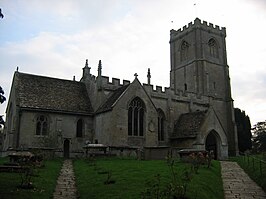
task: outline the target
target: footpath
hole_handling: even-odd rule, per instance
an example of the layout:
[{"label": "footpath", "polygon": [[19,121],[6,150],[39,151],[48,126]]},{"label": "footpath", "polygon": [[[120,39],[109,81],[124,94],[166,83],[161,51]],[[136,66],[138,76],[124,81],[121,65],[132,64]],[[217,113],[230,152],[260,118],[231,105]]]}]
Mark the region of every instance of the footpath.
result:
[{"label": "footpath", "polygon": [[223,182],[224,193],[225,199],[266,199],[266,195],[262,188],[260,187],[252,180],[250,178],[236,162],[222,161],[221,162],[221,170]]},{"label": "footpath", "polygon": [[53,196],[54,199],[77,199],[78,197],[78,195],[75,182],[75,177],[73,167],[72,160],[68,159],[66,160],[64,160],[64,162],[58,178],[56,188],[54,193]]}]

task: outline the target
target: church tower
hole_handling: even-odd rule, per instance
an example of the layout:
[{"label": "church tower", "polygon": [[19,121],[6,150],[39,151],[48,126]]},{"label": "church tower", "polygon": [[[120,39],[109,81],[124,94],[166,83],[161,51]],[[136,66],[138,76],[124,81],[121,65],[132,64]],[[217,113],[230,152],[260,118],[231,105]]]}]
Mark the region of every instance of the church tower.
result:
[{"label": "church tower", "polygon": [[225,28],[220,28],[211,24],[207,25],[207,22],[201,23],[200,19],[196,18],[193,25],[191,22],[188,26],[184,26],[182,30],[171,30],[170,44],[171,58],[170,87],[174,89],[176,92],[180,91],[194,93],[198,95],[212,96],[224,99],[228,99],[231,98],[230,89],[229,76],[226,53],[226,47],[225,42],[226,32]]},{"label": "church tower", "polygon": [[182,30],[171,30],[170,39],[171,66],[170,77],[170,87],[174,90],[176,94],[195,94],[199,100],[202,96],[209,98],[209,106],[215,110],[227,134],[229,155],[233,155],[237,153],[237,139],[235,127],[233,108],[233,101],[231,95],[231,90],[229,72],[229,67],[227,64],[226,45],[225,41],[226,33],[225,27],[221,28],[205,21],[201,22],[201,19],[196,18],[193,23],[189,23],[188,26],[184,26]]}]

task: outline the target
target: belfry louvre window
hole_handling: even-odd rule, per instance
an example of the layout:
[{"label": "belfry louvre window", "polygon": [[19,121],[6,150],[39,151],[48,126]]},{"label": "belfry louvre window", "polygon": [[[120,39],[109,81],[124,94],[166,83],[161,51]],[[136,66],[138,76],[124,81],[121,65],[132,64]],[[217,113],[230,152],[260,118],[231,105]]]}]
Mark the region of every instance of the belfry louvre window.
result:
[{"label": "belfry louvre window", "polygon": [[163,112],[160,108],[158,111],[158,139],[159,141],[163,141],[165,140],[164,131],[164,125],[165,117]]},{"label": "belfry louvre window", "polygon": [[187,60],[188,58],[188,54],[189,44],[185,41],[183,41],[181,45],[181,52],[180,50],[181,61]]},{"label": "belfry louvre window", "polygon": [[216,41],[212,38],[213,39],[210,39],[208,43],[209,47],[210,55],[213,57],[218,58],[218,46]]},{"label": "belfry louvre window", "polygon": [[128,135],[131,136],[143,136],[144,132],[144,113],[145,107],[143,101],[138,97],[137,97],[133,99],[129,105],[128,114]]},{"label": "belfry louvre window", "polygon": [[41,115],[37,117],[36,130],[36,135],[47,135],[48,133],[48,120],[46,116],[42,115]]}]

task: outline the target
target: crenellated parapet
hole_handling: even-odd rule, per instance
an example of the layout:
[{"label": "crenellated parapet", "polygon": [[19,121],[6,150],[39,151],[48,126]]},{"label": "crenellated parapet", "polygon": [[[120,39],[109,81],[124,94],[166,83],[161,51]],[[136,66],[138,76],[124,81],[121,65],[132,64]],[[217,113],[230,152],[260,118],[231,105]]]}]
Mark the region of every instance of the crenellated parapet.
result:
[{"label": "crenellated parapet", "polygon": [[164,87],[164,89],[160,86],[149,85],[147,84],[143,84],[143,87],[147,93],[152,99],[154,98],[158,100],[169,100],[174,102],[178,102],[182,103],[191,104],[191,103],[197,106],[206,107],[208,107],[210,102],[210,97],[201,95],[199,96],[198,94],[190,92],[186,92],[181,90],[176,92],[172,88],[168,87]]},{"label": "crenellated parapet", "polygon": [[162,86],[155,86],[156,89],[153,88],[155,87],[151,84],[145,84],[144,82],[143,87],[148,94],[151,95],[157,95],[163,97],[163,98],[167,96],[166,91],[166,89],[169,89],[165,87],[163,91]]},{"label": "crenellated parapet", "polygon": [[[173,101],[185,103],[189,104],[192,100],[194,104],[195,103],[201,104],[203,105],[208,104],[209,100],[209,98],[205,96],[200,96],[195,93],[185,91],[181,90],[173,90],[175,89],[169,87],[165,87],[149,84],[147,84],[143,83],[143,87],[144,89],[150,97],[158,100],[169,101]],[[121,80],[118,78],[111,78],[107,76],[102,76],[100,73],[100,76],[95,76],[91,74],[89,74],[86,79],[82,80],[88,83],[89,87],[89,93],[94,93],[95,97],[94,98],[98,96],[97,91],[103,90],[107,91],[111,91],[111,92],[123,86],[128,85],[131,83],[129,80]],[[100,100],[98,99],[98,101],[102,101]],[[105,99],[106,95],[104,98]]]},{"label": "crenellated parapet", "polygon": [[111,82],[110,79],[108,76],[101,76],[102,86],[103,89],[114,90],[123,86],[130,84],[130,81],[128,80],[123,80],[121,81],[120,79],[116,78],[111,78]]},{"label": "crenellated parapet", "polygon": [[226,36],[226,29],[225,27],[221,27],[217,25],[213,25],[212,23],[207,23],[206,21],[202,21],[198,18],[197,17],[194,21],[194,23],[190,22],[188,25],[184,26],[183,26],[182,30],[181,28],[177,30],[172,29],[170,32],[170,43],[176,39],[177,39],[180,37],[184,36],[184,34],[188,34],[190,32],[195,30],[193,29],[199,29],[214,33],[215,34]]}]

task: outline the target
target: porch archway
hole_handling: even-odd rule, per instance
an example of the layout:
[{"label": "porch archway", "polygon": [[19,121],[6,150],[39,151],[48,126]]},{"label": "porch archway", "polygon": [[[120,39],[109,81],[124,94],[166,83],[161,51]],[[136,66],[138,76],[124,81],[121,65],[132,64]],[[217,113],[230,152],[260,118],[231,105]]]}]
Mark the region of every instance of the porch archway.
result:
[{"label": "porch archway", "polygon": [[220,138],[217,132],[213,130],[207,135],[207,136],[205,140],[205,150],[211,152],[209,151],[213,151],[214,157],[214,159],[219,159],[219,158],[221,154],[220,149],[221,151],[221,146],[220,148],[221,143]]}]

